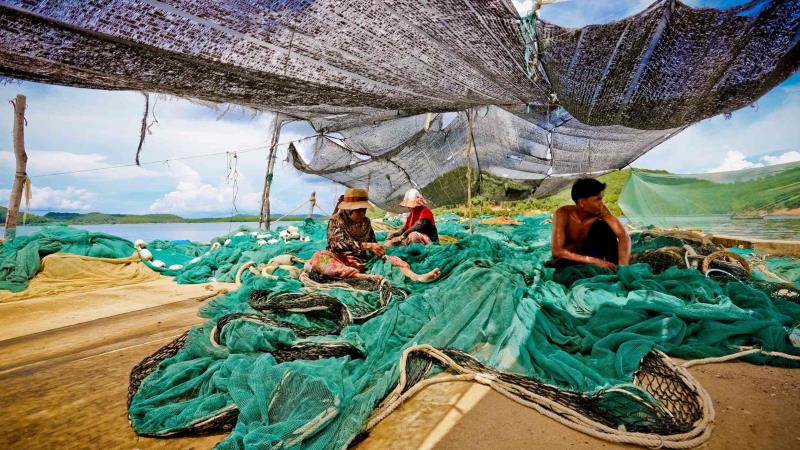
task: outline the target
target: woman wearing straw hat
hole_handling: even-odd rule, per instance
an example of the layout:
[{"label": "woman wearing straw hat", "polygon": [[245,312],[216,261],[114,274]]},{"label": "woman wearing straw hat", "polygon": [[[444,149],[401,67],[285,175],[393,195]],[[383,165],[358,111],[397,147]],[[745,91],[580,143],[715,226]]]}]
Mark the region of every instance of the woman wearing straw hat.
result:
[{"label": "woman wearing straw hat", "polygon": [[416,189],[411,188],[405,193],[404,198],[400,205],[409,208],[409,214],[403,228],[392,234],[387,237],[386,244],[388,246],[395,244],[406,245],[413,243],[419,243],[425,245],[439,241],[438,232],[435,223],[434,216],[422,194]]},{"label": "woman wearing straw hat", "polygon": [[312,270],[324,276],[335,279],[350,278],[362,278],[379,281],[383,278],[378,275],[369,275],[363,273],[369,254],[379,258],[386,258],[406,276],[415,281],[428,282],[438,279],[440,272],[438,268],[424,274],[417,274],[411,270],[409,264],[395,256],[386,256],[384,247],[377,242],[370,221],[366,216],[366,211],[374,209],[368,201],[367,191],[362,189],[349,188],[340,199],[328,224],[327,236],[328,248],[315,253],[310,262]]}]

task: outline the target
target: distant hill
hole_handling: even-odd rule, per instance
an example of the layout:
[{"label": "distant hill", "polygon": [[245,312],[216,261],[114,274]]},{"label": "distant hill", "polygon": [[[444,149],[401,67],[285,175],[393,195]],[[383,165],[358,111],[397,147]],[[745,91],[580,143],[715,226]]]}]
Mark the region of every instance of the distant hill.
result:
[{"label": "distant hill", "polygon": [[[39,224],[51,222],[51,220],[45,217],[40,216],[32,214],[28,214],[26,222],[28,224]],[[0,207],[0,223],[5,224],[7,211],[7,208],[4,207]],[[24,211],[20,211],[18,220],[21,225],[24,215]]]},{"label": "distant hill", "polygon": [[[180,216],[169,214],[152,214],[138,215],[116,214],[108,214],[95,212],[80,214],[62,221],[72,224],[125,224],[148,223],[180,223],[188,221]],[[65,215],[70,213],[47,213],[46,218],[51,214],[58,215]]]},{"label": "distant hill", "polygon": [[[190,223],[207,222],[259,222],[259,216],[255,215],[247,215],[241,214],[227,217],[208,218],[186,219],[185,221]],[[306,215],[294,215],[283,217],[283,214],[276,214],[271,214],[271,220],[274,221],[281,218],[284,221],[301,221],[305,219]],[[318,220],[328,217],[320,214],[314,214],[311,219]]]},{"label": "distant hill", "polygon": [[82,215],[79,213],[70,213],[52,212],[48,212],[43,216],[49,219],[55,221],[66,221],[74,219],[79,217]]},{"label": "distant hill", "polygon": [[[167,223],[191,223],[214,222],[258,222],[259,217],[254,215],[238,215],[226,217],[202,218],[187,219],[174,214],[146,214],[142,215],[122,214],[110,214],[97,212],[83,213],[61,212],[49,212],[43,216],[29,214],[27,224],[63,223],[80,225],[109,224]],[[305,220],[305,216],[294,215],[286,217],[282,220],[291,221]],[[0,222],[5,223],[6,208],[0,206]],[[276,213],[272,215],[272,221],[280,218],[284,215]],[[313,218],[317,220],[326,217],[316,213]],[[20,214],[20,222],[22,219],[22,214]]]}]

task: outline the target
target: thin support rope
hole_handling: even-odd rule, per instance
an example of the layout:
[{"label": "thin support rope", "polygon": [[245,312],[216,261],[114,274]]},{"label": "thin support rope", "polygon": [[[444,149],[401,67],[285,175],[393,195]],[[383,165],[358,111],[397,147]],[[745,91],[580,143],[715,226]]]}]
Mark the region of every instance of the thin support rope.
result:
[{"label": "thin support rope", "polygon": [[287,217],[309,203],[309,200],[305,200],[296,207],[291,211],[278,219],[273,221],[272,222],[276,223]]}]

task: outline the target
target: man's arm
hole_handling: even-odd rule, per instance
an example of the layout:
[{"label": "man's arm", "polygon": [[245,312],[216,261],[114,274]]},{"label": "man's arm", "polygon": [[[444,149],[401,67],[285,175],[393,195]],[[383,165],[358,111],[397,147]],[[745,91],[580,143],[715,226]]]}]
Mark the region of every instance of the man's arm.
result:
[{"label": "man's arm", "polygon": [[593,264],[613,270],[615,264],[597,258],[579,254],[571,251],[565,248],[566,236],[566,231],[568,223],[568,211],[560,207],[553,215],[553,229],[551,238],[552,242],[552,246],[551,250],[553,258],[560,259],[564,259],[586,264]]},{"label": "man's arm", "polygon": [[618,238],[618,265],[627,265],[630,263],[631,251],[631,240],[629,235],[620,220],[609,211],[605,205],[604,206],[603,218]]}]

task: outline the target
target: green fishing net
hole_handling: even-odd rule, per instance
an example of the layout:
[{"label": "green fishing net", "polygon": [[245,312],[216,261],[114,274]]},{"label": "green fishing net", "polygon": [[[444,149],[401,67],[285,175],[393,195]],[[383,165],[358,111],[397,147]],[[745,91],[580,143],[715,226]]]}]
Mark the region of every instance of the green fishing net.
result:
[{"label": "green fishing net", "polygon": [[776,257],[772,258],[768,258],[765,263],[769,271],[778,275],[783,279],[800,286],[800,262],[796,259],[785,257]]},{"label": "green fishing net", "polygon": [[89,231],[62,225],[55,225],[45,227],[36,233],[0,243],[0,290],[9,290],[13,292],[26,290],[29,280],[40,270],[42,258],[50,254],[61,252],[94,257],[117,258],[126,258],[134,254],[134,246],[130,241],[114,236],[103,233]]},{"label": "green fishing net", "polygon": [[720,216],[719,221],[728,218],[759,218],[763,216],[796,216],[800,203],[800,163],[796,162],[727,172],[682,175],[633,171],[620,195],[619,204],[626,217],[634,223],[666,227],[691,223],[691,218],[706,218],[712,216]]},{"label": "green fishing net", "polygon": [[[240,289],[213,301],[200,312],[209,319],[132,370],[129,415],[138,434],[159,436],[216,429],[231,429],[216,448],[344,448],[363,430],[372,412],[398,384],[402,351],[414,345],[427,344],[446,351],[463,364],[517,384],[534,386],[582,407],[587,415],[615,426],[647,432],[684,429],[657,426],[673,419],[655,414],[655,396],[631,384],[657,349],[677,357],[689,359],[730,354],[747,345],[800,356],[793,344],[800,315],[800,303],[776,294],[762,281],[706,277],[701,271],[677,265],[655,272],[649,264],[624,265],[615,273],[589,266],[574,266],[558,272],[542,267],[549,256],[550,226],[541,224],[543,217],[521,218],[522,226],[492,226],[464,222],[450,216],[436,218],[440,234],[456,237],[456,244],[390,248],[389,253],[405,259],[418,274],[439,267],[443,277],[431,284],[409,282],[385,260],[373,260],[367,271],[384,276],[392,287],[356,288],[340,285],[320,291],[290,277],[253,275],[246,271]],[[324,227],[312,223],[304,231],[311,240],[229,250],[261,263],[282,251],[305,258],[325,246]],[[410,363],[416,381],[441,369],[425,358]],[[748,355],[747,361],[793,367],[798,363],[774,356]],[[636,253],[655,241],[634,236]],[[214,275],[208,265],[197,278]],[[370,310],[377,313],[364,320],[356,320]],[[647,425],[636,425],[648,416]]]}]

